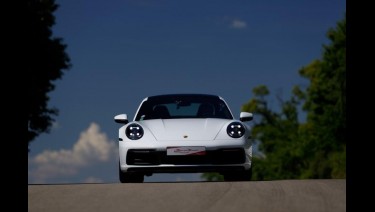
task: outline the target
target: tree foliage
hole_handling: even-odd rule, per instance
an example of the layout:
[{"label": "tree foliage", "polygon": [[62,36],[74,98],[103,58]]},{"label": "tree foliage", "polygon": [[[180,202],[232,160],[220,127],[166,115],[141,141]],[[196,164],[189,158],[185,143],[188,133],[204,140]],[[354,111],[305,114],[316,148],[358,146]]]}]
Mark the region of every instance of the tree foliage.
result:
[{"label": "tree foliage", "polygon": [[[298,107],[301,103],[301,98],[297,95],[301,92],[297,87],[294,89],[294,93],[290,100],[285,101],[280,98],[277,98],[281,108],[280,112],[273,111],[267,104],[266,98],[270,93],[267,87],[263,85],[253,88],[253,93],[254,97],[242,107],[242,111],[250,111],[255,114],[254,124],[251,132],[254,140],[259,141],[259,150],[266,155],[263,157],[253,157],[253,178],[260,180],[285,179],[298,178],[301,167],[305,166],[303,161],[304,153],[301,148],[302,141],[301,136],[301,127],[298,118]],[[259,92],[266,90],[268,92]]]},{"label": "tree foliage", "polygon": [[311,152],[311,158],[308,169],[304,172],[303,177],[314,178],[341,178],[346,177],[346,17],[342,21],[338,22],[337,27],[328,31],[327,36],[330,40],[330,45],[324,45],[324,51],[322,60],[316,60],[306,67],[302,68],[299,73],[310,81],[310,84],[306,91],[306,101],[303,107],[307,112],[307,124],[306,139],[309,143],[309,149],[305,149]]},{"label": "tree foliage", "polygon": [[[242,106],[242,111],[252,112],[255,116],[251,133],[254,140],[259,142],[259,149],[264,155],[253,158],[253,180],[260,180],[315,178],[346,178],[346,172],[346,16],[345,18],[337,23],[337,27],[328,31],[327,36],[330,41],[329,45],[323,45],[323,54],[322,59],[314,61],[300,70],[299,74],[311,82],[305,90],[297,86],[293,88],[291,97],[287,100],[277,97],[280,107],[279,111],[272,110],[268,104],[270,92],[264,84],[253,88],[253,98]],[[305,121],[301,122],[299,116],[300,106],[304,110],[307,116]],[[211,180],[219,179],[211,174],[206,174],[201,177]]]},{"label": "tree foliage", "polygon": [[54,120],[52,116],[57,115],[59,111],[55,108],[49,108],[48,105],[49,98],[48,93],[55,89],[54,81],[61,78],[63,74],[63,70],[70,68],[70,59],[65,51],[66,45],[62,43],[61,38],[56,38],[52,37],[52,27],[55,23],[55,18],[53,14],[58,7],[54,0],[28,0],[23,2],[26,4],[26,14],[24,17],[24,21],[27,34],[24,39],[26,40],[27,46],[25,50],[25,58],[21,58],[26,62],[28,81],[29,83],[27,88],[28,104],[27,116],[28,122],[28,130],[27,137],[28,145],[40,134],[44,132],[48,133]]}]

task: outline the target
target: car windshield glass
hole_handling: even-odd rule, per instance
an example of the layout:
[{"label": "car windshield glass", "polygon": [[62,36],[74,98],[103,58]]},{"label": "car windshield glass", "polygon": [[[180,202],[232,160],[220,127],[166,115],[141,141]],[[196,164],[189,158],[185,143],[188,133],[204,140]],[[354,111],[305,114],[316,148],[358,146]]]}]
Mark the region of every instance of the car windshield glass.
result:
[{"label": "car windshield glass", "polygon": [[213,118],[230,119],[234,119],[224,101],[216,96],[192,95],[166,95],[164,96],[158,96],[150,98],[142,104],[136,116],[136,121],[154,119],[168,119],[191,118]]}]

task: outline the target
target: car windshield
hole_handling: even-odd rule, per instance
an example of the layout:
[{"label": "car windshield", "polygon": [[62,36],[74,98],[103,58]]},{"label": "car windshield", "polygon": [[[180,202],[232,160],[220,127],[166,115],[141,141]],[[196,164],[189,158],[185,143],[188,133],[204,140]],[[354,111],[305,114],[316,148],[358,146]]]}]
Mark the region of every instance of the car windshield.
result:
[{"label": "car windshield", "polygon": [[169,119],[192,118],[212,118],[229,119],[233,119],[233,117],[224,101],[217,96],[203,95],[164,95],[160,96],[149,97],[146,101],[145,100],[142,104],[136,116],[136,121],[155,119]]}]

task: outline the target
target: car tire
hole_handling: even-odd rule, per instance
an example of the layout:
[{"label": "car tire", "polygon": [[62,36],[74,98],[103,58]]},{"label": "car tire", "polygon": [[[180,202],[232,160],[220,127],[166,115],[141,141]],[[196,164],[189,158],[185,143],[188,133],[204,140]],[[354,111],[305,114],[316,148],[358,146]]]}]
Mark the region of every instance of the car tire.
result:
[{"label": "car tire", "polygon": [[121,171],[120,166],[119,167],[119,179],[121,183],[143,183],[144,179],[144,175],[140,173],[126,173]]},{"label": "car tire", "polygon": [[238,171],[225,173],[223,174],[224,176],[224,181],[251,181],[252,175],[252,168],[248,169],[250,170],[240,171]]}]

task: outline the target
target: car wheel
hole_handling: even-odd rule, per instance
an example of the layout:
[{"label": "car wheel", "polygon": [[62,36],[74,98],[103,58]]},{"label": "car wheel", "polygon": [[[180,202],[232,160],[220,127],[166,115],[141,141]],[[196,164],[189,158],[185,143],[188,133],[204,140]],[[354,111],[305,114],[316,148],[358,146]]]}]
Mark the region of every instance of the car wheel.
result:
[{"label": "car wheel", "polygon": [[125,173],[121,171],[120,166],[119,167],[119,179],[121,183],[143,183],[144,179],[144,175],[141,173]]},{"label": "car wheel", "polygon": [[225,173],[223,174],[224,176],[224,181],[251,181],[252,175],[252,168],[248,169],[250,170],[240,171],[238,171]]}]

